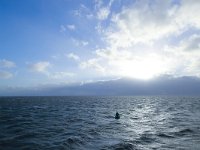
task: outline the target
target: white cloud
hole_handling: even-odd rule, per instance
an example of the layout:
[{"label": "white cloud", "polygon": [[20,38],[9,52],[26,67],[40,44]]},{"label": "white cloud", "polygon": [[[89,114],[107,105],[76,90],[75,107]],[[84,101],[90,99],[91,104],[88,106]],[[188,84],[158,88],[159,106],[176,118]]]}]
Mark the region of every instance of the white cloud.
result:
[{"label": "white cloud", "polygon": [[50,65],[51,66],[50,62],[44,61],[40,61],[42,62],[39,62],[32,64],[29,65],[29,69],[33,72],[41,73],[42,74],[46,76],[50,79],[57,79],[55,80],[63,79],[71,77],[74,77],[75,75],[75,74],[71,72],[61,71],[53,71],[53,72],[49,70]]},{"label": "white cloud", "polygon": [[95,7],[97,10],[97,19],[101,20],[102,21],[107,19],[111,11],[110,8],[111,10],[111,6],[114,0],[110,0],[107,6],[103,6],[103,1],[99,0],[95,1]]},{"label": "white cloud", "polygon": [[79,9],[78,9],[74,11],[74,15],[77,17],[77,16],[80,17],[84,17],[85,18],[86,17],[88,19],[92,19],[94,16],[89,8],[84,5],[85,4],[80,4],[80,5]]},{"label": "white cloud", "polygon": [[50,63],[46,61],[42,61],[32,64],[29,65],[29,69],[34,72],[45,73],[46,73],[49,67],[50,67]]},{"label": "white cloud", "polygon": [[196,13],[200,8],[200,1],[193,1],[183,0],[180,5],[175,3],[172,1],[162,1],[156,0],[152,3],[148,0],[147,1],[141,0],[142,1],[137,1],[132,5],[128,7],[124,7],[122,11],[112,16],[112,23],[108,30],[106,34],[107,41],[111,44],[115,44],[116,47],[128,47],[135,44],[140,43],[149,43],[165,38],[173,36],[177,36],[184,32],[192,27],[200,29],[200,14]]},{"label": "white cloud", "polygon": [[77,46],[86,46],[90,43],[88,41],[80,40],[72,38],[72,42]]},{"label": "white cloud", "polygon": [[1,71],[0,69],[0,79],[8,79],[13,77],[13,74],[7,71]]},{"label": "white cloud", "polygon": [[3,59],[1,60],[0,61],[0,68],[12,68],[16,66],[14,62],[4,59]]},{"label": "white cloud", "polygon": [[67,25],[65,26],[66,25],[61,25],[60,28],[60,32],[64,32],[68,29],[71,30],[75,30],[76,28],[76,26],[72,24]]},{"label": "white cloud", "polygon": [[200,28],[200,13],[196,13],[199,12],[200,8],[200,1],[198,0],[189,0],[191,1],[186,0],[182,0],[181,3],[181,5],[178,12],[177,13],[177,18],[176,16],[177,21],[181,23],[184,26],[189,25],[187,26],[192,26],[198,28]]},{"label": "white cloud", "polygon": [[73,53],[70,53],[66,55],[67,57],[76,61],[79,61],[80,59],[81,58],[77,55]]},{"label": "white cloud", "polygon": [[75,25],[71,24],[67,25],[67,28],[70,30],[75,30],[76,29]]},{"label": "white cloud", "polygon": [[101,8],[97,13],[97,17],[99,20],[103,20],[107,19],[107,18],[110,13],[110,12],[109,8],[105,7]]},{"label": "white cloud", "polygon": [[[122,75],[140,76],[147,74],[150,76],[168,73],[176,75],[200,75],[199,63],[200,53],[200,13],[197,13],[200,8],[200,1],[192,0],[193,1],[183,0],[179,2],[171,1],[164,1],[156,0],[152,2],[151,0],[142,0],[133,2],[133,4],[126,7],[123,7],[121,11],[113,15],[113,13],[108,27],[103,29],[99,23],[96,29],[105,32],[101,32],[106,44],[106,46],[95,51],[96,56],[82,63],[82,68],[92,68],[97,70],[94,64],[97,62],[93,60],[98,60],[97,66],[103,66],[107,73]],[[96,2],[96,9],[99,10],[104,9],[103,1]],[[107,15],[103,15],[98,19],[107,19],[107,16],[112,13],[108,12]],[[108,8],[108,11],[111,11],[110,6],[104,8]],[[102,14],[98,10],[97,13]]]},{"label": "white cloud", "polygon": [[105,68],[104,68],[99,64],[99,60],[94,58],[95,59],[90,59],[86,61],[82,62],[81,62],[79,66],[81,67],[79,68],[86,69],[94,69],[99,72],[104,73],[105,72]]},{"label": "white cloud", "polygon": [[97,58],[102,59],[102,62],[107,62],[107,69],[106,73],[109,75],[116,76],[123,76],[134,77],[138,78],[147,79],[163,73],[168,73],[169,69],[168,65],[170,64],[171,60],[169,60],[167,55],[165,54],[163,55],[156,53],[153,52],[147,53],[132,52],[131,50],[122,50],[122,51],[110,49],[100,49],[96,51]]},{"label": "white cloud", "polygon": [[173,66],[174,70],[174,74],[183,75],[199,76],[200,78],[200,48],[199,44],[200,40],[200,35],[195,34],[190,36],[189,36],[185,39],[184,39],[176,46],[170,46],[166,47],[165,51],[169,52],[171,55],[170,57],[172,62],[170,66]]},{"label": "white cloud", "polygon": [[151,6],[148,2],[144,1],[137,1],[135,4],[129,7],[125,8],[121,12],[117,14],[112,17],[112,21],[113,23],[106,35],[108,41],[112,44],[114,44],[119,47],[128,47],[135,44],[140,42],[144,43],[148,43],[158,39],[166,37],[173,33],[173,34],[177,34],[179,30],[179,25],[175,19],[177,11],[177,5],[173,5],[168,1],[156,1]]},{"label": "white cloud", "polygon": [[54,79],[62,79],[72,77],[76,76],[74,75],[76,74],[69,72],[56,72],[52,73],[48,73],[48,77]]}]

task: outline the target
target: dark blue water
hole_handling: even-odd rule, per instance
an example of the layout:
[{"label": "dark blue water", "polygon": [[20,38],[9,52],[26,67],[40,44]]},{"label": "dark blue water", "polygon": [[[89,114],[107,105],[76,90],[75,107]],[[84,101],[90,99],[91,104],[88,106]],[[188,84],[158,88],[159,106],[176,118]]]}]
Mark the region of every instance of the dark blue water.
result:
[{"label": "dark blue water", "polygon": [[[200,150],[200,97],[2,97],[0,100],[0,150],[10,150],[17,149],[21,150],[25,149],[30,150],[44,149],[53,150],[69,150],[73,149],[84,150],[124,150],[122,149],[131,150],[169,150],[175,149],[182,150]],[[114,116],[117,110],[121,116],[120,120],[115,120]]]}]

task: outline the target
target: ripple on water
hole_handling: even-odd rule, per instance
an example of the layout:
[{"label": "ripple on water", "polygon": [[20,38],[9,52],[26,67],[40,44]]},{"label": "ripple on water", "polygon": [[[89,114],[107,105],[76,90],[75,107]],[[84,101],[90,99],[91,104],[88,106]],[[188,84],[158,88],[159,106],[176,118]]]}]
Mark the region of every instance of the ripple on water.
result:
[{"label": "ripple on water", "polygon": [[[74,149],[81,150],[124,150],[122,149],[131,150],[169,149],[174,149],[178,148],[183,149],[193,149],[200,146],[200,110],[199,108],[200,104],[199,97],[190,99],[191,98],[171,97],[29,97],[13,98],[0,98],[0,149],[32,149],[36,150],[43,149],[47,149],[52,150],[57,149],[70,150]],[[115,120],[114,116],[117,110],[121,116],[120,120]]]},{"label": "ripple on water", "polygon": [[191,134],[195,132],[193,130],[189,128],[184,128],[186,129],[182,129],[173,133],[175,134],[173,135],[178,136],[182,136],[191,135],[193,135]]},{"label": "ripple on water", "polygon": [[102,148],[101,150],[139,150],[137,148],[133,143],[129,142],[120,142],[120,143],[110,146]]}]

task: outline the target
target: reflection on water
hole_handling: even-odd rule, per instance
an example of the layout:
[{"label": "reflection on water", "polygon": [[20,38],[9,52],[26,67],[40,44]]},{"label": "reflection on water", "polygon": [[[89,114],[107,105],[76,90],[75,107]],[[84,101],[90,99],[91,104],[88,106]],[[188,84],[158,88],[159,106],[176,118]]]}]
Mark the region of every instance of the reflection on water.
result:
[{"label": "reflection on water", "polygon": [[[0,98],[0,149],[81,149],[79,150],[88,149],[100,149],[104,150],[117,149],[139,149],[143,150],[154,149],[199,149],[200,145],[200,97],[130,97],[125,97],[8,97]],[[113,119],[117,110],[120,114],[120,120]]]}]

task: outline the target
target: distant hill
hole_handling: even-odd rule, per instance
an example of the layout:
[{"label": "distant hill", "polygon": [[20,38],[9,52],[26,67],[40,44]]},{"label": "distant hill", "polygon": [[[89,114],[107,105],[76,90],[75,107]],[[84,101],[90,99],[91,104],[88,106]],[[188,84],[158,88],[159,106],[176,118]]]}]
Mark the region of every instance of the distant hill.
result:
[{"label": "distant hill", "polygon": [[101,81],[90,83],[71,85],[61,86],[57,87],[39,88],[35,90],[29,89],[30,90],[21,89],[10,91],[10,93],[0,93],[2,95],[48,95],[46,96],[58,95],[62,96],[66,95],[72,95],[76,96],[85,95],[200,95],[200,78],[194,77],[179,77],[175,78],[171,76],[161,76],[151,80],[145,80],[147,81],[127,78],[123,78],[115,80],[105,81]]}]

